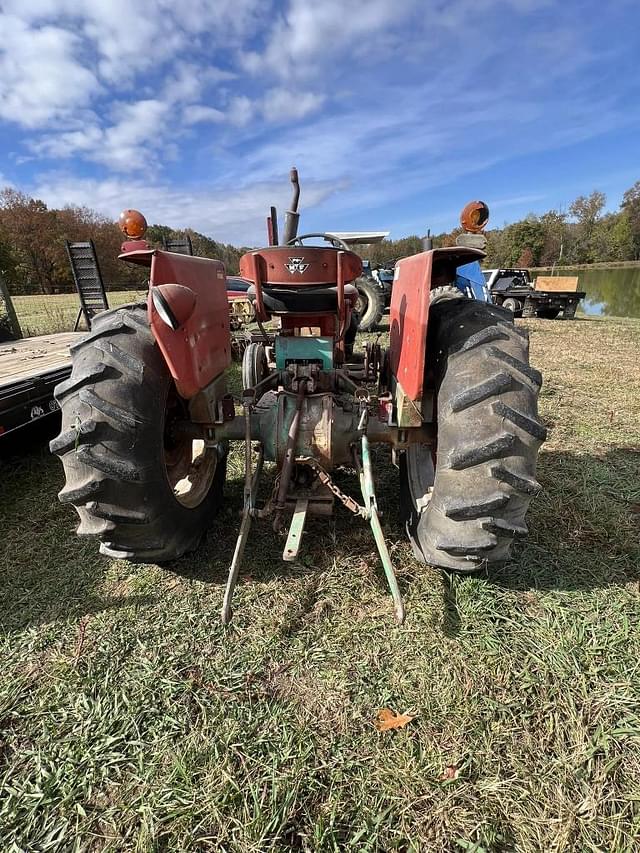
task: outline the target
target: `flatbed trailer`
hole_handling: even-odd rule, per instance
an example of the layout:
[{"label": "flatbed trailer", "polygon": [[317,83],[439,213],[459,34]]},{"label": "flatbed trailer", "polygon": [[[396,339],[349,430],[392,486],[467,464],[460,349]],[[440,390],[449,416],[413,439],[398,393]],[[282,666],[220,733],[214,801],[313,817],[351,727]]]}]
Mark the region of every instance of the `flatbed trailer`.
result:
[{"label": "flatbed trailer", "polygon": [[579,302],[585,297],[586,292],[542,291],[535,290],[527,293],[524,299],[521,317],[533,317],[537,316],[553,320],[561,314],[564,319],[574,319]]},{"label": "flatbed trailer", "polygon": [[8,341],[0,343],[0,441],[3,436],[28,424],[53,414],[59,407],[53,396],[53,390],[58,383],[69,377],[71,369],[70,345],[87,333],[66,332]]},{"label": "flatbed trailer", "polygon": [[561,314],[564,319],[573,319],[580,301],[587,294],[577,290],[578,278],[574,276],[540,276],[532,283],[527,269],[506,269],[483,270],[488,290],[494,303],[512,311],[515,316],[554,319]]}]

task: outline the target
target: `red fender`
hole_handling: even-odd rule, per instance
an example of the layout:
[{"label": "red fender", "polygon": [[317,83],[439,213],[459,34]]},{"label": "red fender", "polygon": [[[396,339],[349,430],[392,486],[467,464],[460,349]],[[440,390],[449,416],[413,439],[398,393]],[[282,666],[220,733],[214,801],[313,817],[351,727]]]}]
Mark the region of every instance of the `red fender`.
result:
[{"label": "red fender", "polygon": [[[156,250],[152,252],[148,304],[148,315],[152,332],[164,356],[179,393],[184,399],[190,399],[214,380],[230,365],[231,349],[225,268],[220,261]],[[194,299],[179,289],[163,288],[164,294],[177,300],[178,309],[174,311],[180,324],[175,330],[162,319],[153,301],[153,289],[161,285],[177,285],[192,291]]]},{"label": "red fender", "polygon": [[446,274],[447,282],[454,285],[456,267],[484,258],[484,253],[476,249],[456,246],[436,249],[420,253],[400,260],[396,263],[390,308],[390,371],[407,399],[417,404],[423,398],[430,298],[432,279],[436,279],[441,272]]}]

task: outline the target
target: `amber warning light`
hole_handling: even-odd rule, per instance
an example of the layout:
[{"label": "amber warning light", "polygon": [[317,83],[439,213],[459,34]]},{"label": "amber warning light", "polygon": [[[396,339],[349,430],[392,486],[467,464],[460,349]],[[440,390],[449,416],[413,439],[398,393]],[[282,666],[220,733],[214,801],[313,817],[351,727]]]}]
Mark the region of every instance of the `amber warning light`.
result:
[{"label": "amber warning light", "polygon": [[464,230],[471,233],[478,234],[482,232],[489,220],[489,208],[483,201],[472,201],[465,206],[460,217],[460,222]]},{"label": "amber warning light", "polygon": [[142,239],[147,229],[147,223],[145,217],[138,211],[134,209],[124,209],[119,217],[119,226],[121,230],[129,239],[138,240]]}]

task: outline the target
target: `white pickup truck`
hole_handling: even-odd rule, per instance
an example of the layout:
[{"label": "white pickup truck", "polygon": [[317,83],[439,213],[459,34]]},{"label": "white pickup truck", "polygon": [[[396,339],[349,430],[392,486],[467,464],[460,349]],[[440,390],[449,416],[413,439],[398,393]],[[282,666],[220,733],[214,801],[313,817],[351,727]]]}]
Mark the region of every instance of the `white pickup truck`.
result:
[{"label": "white pickup truck", "polygon": [[540,276],[532,283],[528,269],[508,268],[483,270],[488,290],[494,303],[512,311],[515,316],[555,319],[562,313],[563,319],[573,319],[580,300],[585,297],[585,292],[578,292],[578,276]]}]

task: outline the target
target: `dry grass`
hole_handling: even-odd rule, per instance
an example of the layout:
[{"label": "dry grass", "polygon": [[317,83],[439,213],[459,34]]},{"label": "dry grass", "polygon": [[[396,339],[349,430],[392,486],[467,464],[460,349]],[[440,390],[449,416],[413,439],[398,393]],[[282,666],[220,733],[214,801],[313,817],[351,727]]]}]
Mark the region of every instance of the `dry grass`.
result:
[{"label": "dry grass", "polygon": [[[222,586],[236,535],[242,490],[237,459],[231,469],[225,510],[202,549],[169,571],[99,558],[95,542],[73,538],[74,515],[55,500],[62,481],[61,466],[41,447],[32,445],[4,462],[0,501],[3,536],[0,553],[3,670],[0,676],[0,830],[5,850],[196,851],[637,851],[640,834],[640,545],[638,541],[640,417],[639,321],[581,320],[570,323],[530,321],[533,361],[546,375],[540,410],[551,429],[538,470],[545,490],[531,508],[531,535],[508,566],[487,576],[454,578],[420,565],[412,557],[399,522],[397,476],[384,451],[377,452],[377,468],[387,531],[407,602],[407,625],[397,628],[369,531],[339,510],[334,520],[313,522],[302,563],[289,566],[280,561],[282,545],[263,524],[256,523],[235,605],[236,619],[227,632],[218,623]],[[386,706],[419,714],[406,729],[381,735],[372,726],[377,711]],[[345,473],[342,484],[355,490],[353,478]]]},{"label": "dry grass", "polygon": [[[32,336],[73,330],[79,308],[79,297],[75,294],[14,296],[12,299],[24,336]],[[139,300],[147,295],[145,291],[122,291],[108,292],[107,297],[111,308],[119,305]],[[81,329],[85,328],[81,320]]]}]

